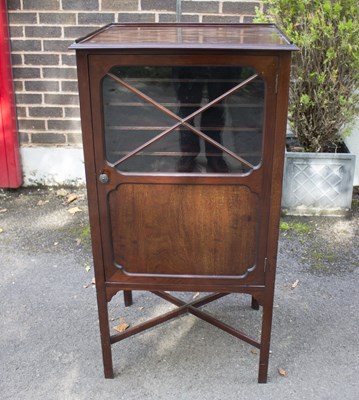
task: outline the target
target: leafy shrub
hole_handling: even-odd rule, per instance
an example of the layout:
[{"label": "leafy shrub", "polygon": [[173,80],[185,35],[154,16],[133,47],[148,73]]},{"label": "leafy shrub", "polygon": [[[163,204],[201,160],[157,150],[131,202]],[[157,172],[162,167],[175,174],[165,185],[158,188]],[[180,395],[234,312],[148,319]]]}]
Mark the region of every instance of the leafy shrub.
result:
[{"label": "leafy shrub", "polygon": [[293,54],[292,65],[292,83],[290,93],[289,120],[291,128],[306,151],[318,152],[335,151],[342,141],[344,136],[350,133],[350,128],[359,110],[359,7],[358,0],[264,0],[266,14],[257,11],[257,21],[266,21],[275,22],[292,41],[299,47],[300,51]]}]

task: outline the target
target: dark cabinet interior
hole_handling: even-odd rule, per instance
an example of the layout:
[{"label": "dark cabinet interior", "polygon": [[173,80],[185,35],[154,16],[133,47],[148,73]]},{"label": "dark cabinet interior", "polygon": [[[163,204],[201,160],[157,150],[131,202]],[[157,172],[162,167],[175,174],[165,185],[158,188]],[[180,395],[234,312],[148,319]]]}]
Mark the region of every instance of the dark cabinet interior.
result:
[{"label": "dark cabinet interior", "polygon": [[[145,66],[113,67],[103,80],[103,104],[106,150],[106,157],[109,162],[115,164],[118,170],[124,172],[189,172],[193,173],[224,172],[243,173],[258,165],[261,160],[261,153],[263,124],[264,82],[257,76],[255,70],[249,67],[201,66],[186,66],[179,67],[155,66]],[[235,158],[205,140],[201,143],[200,136],[184,125],[179,125],[159,140],[123,162],[117,163],[126,155],[154,138],[162,132],[178,124],[183,119],[188,119],[188,123],[239,157]],[[182,170],[186,165],[181,163],[182,156],[197,157],[192,169]],[[217,157],[224,157],[227,168],[218,171],[213,160]],[[252,79],[242,91],[234,89],[248,78]],[[207,105],[219,98],[224,98],[208,108]]]},{"label": "dark cabinet interior", "polygon": [[[114,343],[186,312],[191,313],[260,349],[259,382],[266,382],[270,340],[279,220],[291,51],[296,49],[274,25],[235,24],[231,25],[179,24],[111,24],[71,45],[76,50],[83,136],[98,304],[105,375],[113,378],[111,347]],[[113,296],[120,290],[124,291],[126,305],[132,305],[132,290],[147,290],[178,306],[175,312],[154,319],[116,335],[110,335],[107,306]],[[260,342],[214,318],[198,307],[231,293],[245,293],[252,296],[252,308],[257,309],[262,306],[262,330]],[[214,292],[194,302],[187,304],[168,293],[172,291]]]}]

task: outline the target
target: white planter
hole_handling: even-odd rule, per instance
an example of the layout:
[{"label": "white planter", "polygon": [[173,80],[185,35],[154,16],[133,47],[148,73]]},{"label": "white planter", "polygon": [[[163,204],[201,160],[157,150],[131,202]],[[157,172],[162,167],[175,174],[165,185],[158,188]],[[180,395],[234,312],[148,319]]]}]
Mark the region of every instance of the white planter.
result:
[{"label": "white planter", "polygon": [[283,183],[282,205],[282,209],[285,214],[294,215],[345,215],[351,208],[355,162],[355,155],[348,153],[314,153],[286,152]]}]

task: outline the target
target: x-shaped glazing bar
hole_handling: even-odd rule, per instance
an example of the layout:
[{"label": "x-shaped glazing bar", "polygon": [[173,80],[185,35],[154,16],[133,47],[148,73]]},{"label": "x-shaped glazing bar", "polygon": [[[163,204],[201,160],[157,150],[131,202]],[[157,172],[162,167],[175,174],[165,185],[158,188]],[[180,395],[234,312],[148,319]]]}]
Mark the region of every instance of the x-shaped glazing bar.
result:
[{"label": "x-shaped glazing bar", "polygon": [[106,73],[109,77],[119,83],[138,96],[153,105],[166,114],[174,118],[178,123],[169,128],[129,153],[111,166],[115,167],[146,148],[182,125],[189,129],[216,147],[251,169],[255,169],[253,165],[222,145],[191,125],[187,122],[214,105],[218,103],[228,96],[232,94],[258,77],[258,75],[254,74],[239,84],[197,110],[185,118],[181,118],[170,110],[154,100],[142,92],[130,85],[120,78],[111,73]]}]

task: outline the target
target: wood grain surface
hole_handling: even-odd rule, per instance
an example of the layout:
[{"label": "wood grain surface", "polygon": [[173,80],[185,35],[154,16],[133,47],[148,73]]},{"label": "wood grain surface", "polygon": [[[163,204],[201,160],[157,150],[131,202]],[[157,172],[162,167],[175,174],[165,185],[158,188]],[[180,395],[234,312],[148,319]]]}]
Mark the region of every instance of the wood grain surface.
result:
[{"label": "wood grain surface", "polygon": [[114,260],[129,273],[170,274],[242,275],[255,264],[257,221],[257,196],[245,187],[234,185],[168,185],[124,184],[109,194],[109,204],[112,232]]}]

